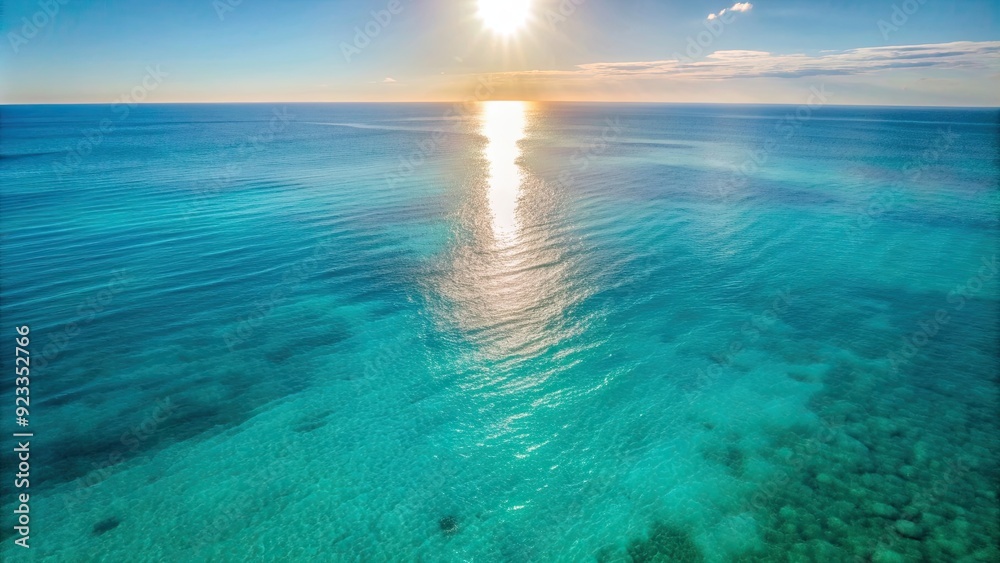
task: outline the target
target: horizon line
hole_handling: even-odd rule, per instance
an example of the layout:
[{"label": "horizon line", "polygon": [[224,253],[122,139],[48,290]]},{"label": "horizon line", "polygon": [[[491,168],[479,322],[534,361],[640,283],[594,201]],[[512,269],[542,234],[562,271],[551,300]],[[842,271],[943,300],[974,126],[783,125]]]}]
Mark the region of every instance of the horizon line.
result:
[{"label": "horizon line", "polygon": [[[452,104],[483,103],[509,101],[527,103],[580,104],[627,104],[704,106],[708,105],[729,106],[798,106],[802,103],[774,102],[693,102],[651,101],[567,100],[534,100],[512,99],[496,99],[492,100],[381,101],[344,100],[340,101],[203,101],[132,102],[129,106],[188,105],[251,105],[296,104]],[[851,103],[825,104],[819,107],[856,107],[925,109],[929,108],[944,109],[991,109],[1000,110],[1000,105],[899,105]],[[117,100],[109,102],[22,102],[14,103],[0,102],[0,107],[11,106],[102,106],[124,103]]]}]

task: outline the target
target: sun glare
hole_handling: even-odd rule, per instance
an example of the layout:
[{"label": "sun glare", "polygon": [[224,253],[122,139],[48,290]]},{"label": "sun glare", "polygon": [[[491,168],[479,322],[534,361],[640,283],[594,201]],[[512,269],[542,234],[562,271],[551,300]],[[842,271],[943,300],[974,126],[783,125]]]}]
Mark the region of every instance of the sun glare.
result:
[{"label": "sun glare", "polygon": [[526,103],[516,101],[491,101],[484,103],[482,121],[482,131],[488,142],[484,155],[489,165],[489,187],[488,196],[494,233],[497,242],[506,245],[516,241],[518,229],[517,209],[522,187],[522,172],[518,160],[522,154],[518,143],[524,137],[526,124]]},{"label": "sun glare", "polygon": [[508,35],[513,33],[522,27],[527,21],[530,9],[531,0],[478,0],[479,16],[490,29],[499,34]]}]

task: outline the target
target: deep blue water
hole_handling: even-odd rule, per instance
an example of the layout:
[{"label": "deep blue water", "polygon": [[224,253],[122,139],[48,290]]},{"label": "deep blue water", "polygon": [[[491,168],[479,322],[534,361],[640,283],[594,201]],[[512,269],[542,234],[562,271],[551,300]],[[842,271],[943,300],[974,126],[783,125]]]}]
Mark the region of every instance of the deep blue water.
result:
[{"label": "deep blue water", "polygon": [[[190,105],[0,107],[0,304],[3,372],[12,375],[15,326],[31,329],[32,550],[13,547],[11,477],[3,475],[2,556],[6,560],[198,561],[202,560],[707,561],[996,561],[998,539],[998,389],[1000,326],[997,279],[1000,129],[997,110],[850,108],[739,106],[490,103],[466,108],[440,104]],[[4,468],[10,467],[13,400],[2,411]],[[13,398],[13,375],[2,380],[3,396]]]}]

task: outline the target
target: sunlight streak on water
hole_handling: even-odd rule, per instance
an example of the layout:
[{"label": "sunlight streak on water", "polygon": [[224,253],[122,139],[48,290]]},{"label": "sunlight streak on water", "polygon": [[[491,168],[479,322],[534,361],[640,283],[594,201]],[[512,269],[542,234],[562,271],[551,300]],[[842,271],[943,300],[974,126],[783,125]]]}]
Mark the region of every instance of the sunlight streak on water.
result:
[{"label": "sunlight streak on water", "polygon": [[526,104],[517,100],[485,103],[482,120],[482,132],[489,142],[484,152],[489,166],[489,190],[488,194],[494,235],[499,245],[508,246],[516,242],[519,225],[517,213],[523,179],[522,172],[517,162],[521,155],[518,143],[525,136],[526,118]]},{"label": "sunlight streak on water", "polygon": [[465,381],[465,385],[479,393],[520,393],[540,386],[558,370],[539,369],[531,379],[508,380],[509,375],[530,358],[535,358],[584,330],[580,323],[569,323],[565,312],[581,300],[587,290],[575,274],[579,266],[574,248],[561,225],[563,210],[560,187],[542,181],[525,166],[520,142],[532,135],[533,109],[527,102],[484,102],[477,126],[485,139],[478,181],[469,185],[463,205],[464,233],[449,250],[434,292],[440,297],[439,319],[451,327],[458,328],[466,340],[477,343],[478,360],[495,364],[488,374]]}]

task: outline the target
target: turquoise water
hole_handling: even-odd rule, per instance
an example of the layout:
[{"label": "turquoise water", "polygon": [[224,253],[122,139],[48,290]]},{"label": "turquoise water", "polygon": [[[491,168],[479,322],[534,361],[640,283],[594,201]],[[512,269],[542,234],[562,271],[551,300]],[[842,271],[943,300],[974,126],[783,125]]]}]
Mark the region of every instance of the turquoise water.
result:
[{"label": "turquoise water", "polygon": [[[31,326],[32,549],[14,547],[11,478],[3,476],[3,561],[431,560],[438,561],[996,561],[998,538],[998,335],[998,113],[994,110],[825,108],[796,113],[796,107],[493,103],[469,108],[430,104],[138,106],[127,114],[104,106],[6,106],[1,108],[2,332],[13,340],[15,325]],[[4,472],[10,468],[13,406],[3,413]],[[5,373],[13,372],[13,343],[1,354]]]}]

